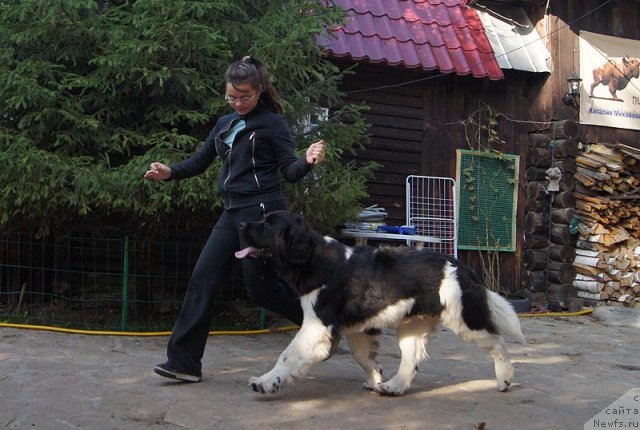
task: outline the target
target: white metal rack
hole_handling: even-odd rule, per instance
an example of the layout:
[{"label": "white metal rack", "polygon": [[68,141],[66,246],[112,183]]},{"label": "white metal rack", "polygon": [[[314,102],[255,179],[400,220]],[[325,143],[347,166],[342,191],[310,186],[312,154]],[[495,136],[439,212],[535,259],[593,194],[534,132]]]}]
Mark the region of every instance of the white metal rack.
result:
[{"label": "white metal rack", "polygon": [[406,221],[407,225],[415,226],[417,235],[426,236],[438,239],[438,241],[424,242],[424,247],[433,251],[450,255],[457,257],[457,235],[458,221],[457,217],[456,186],[455,180],[451,178],[411,175],[406,178]]}]

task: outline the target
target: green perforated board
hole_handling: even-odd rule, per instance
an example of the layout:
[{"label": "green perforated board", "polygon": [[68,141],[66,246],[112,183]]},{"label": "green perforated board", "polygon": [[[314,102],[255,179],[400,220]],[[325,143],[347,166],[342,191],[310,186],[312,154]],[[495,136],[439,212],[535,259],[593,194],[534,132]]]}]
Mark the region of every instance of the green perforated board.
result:
[{"label": "green perforated board", "polygon": [[459,214],[458,221],[458,249],[498,250],[503,251],[515,251],[517,191],[519,164],[519,156],[510,154],[498,154],[479,151],[457,150],[457,190]]}]

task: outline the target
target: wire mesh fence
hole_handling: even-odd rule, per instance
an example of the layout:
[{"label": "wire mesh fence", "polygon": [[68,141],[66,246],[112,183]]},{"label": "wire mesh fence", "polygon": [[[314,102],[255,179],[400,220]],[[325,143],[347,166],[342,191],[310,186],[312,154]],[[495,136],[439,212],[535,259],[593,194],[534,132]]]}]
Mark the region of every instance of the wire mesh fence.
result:
[{"label": "wire mesh fence", "polygon": [[[193,267],[206,238],[181,241],[160,241],[127,238],[59,237],[37,238],[27,233],[9,232],[0,235],[0,321],[5,322],[100,330],[141,331],[170,330],[178,314]],[[227,284],[217,295],[212,328],[255,329],[264,325],[264,314],[248,301],[240,267],[236,264]]]}]

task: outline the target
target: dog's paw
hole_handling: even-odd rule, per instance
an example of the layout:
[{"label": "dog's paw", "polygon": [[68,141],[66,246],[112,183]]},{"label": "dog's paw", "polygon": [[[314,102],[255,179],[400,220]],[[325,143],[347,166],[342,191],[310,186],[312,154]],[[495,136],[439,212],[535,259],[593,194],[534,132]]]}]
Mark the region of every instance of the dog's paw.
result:
[{"label": "dog's paw", "polygon": [[370,391],[376,391],[376,386],[380,385],[382,381],[382,369],[380,368],[376,368],[372,375],[368,378],[367,377],[367,381],[363,383],[363,388]]},{"label": "dog's paw", "polygon": [[500,392],[506,392],[510,386],[512,382],[514,374],[514,369],[510,363],[506,363],[504,364],[496,364],[496,377],[497,387]]},{"label": "dog's paw", "polygon": [[253,377],[248,380],[248,385],[253,391],[265,394],[270,394],[277,393],[283,386],[281,377],[268,378],[264,375],[261,377]]},{"label": "dog's paw", "polygon": [[377,384],[373,389],[375,392],[383,396],[395,397],[404,395],[406,388],[401,388],[387,382],[388,383],[381,383]]},{"label": "dog's paw", "polygon": [[508,391],[509,387],[511,384],[511,382],[509,381],[499,381],[498,384],[498,389],[500,392],[504,392]]},{"label": "dog's paw", "polygon": [[367,381],[368,382],[363,383],[363,388],[366,390],[371,391],[375,391],[375,384],[371,384],[371,383]]}]

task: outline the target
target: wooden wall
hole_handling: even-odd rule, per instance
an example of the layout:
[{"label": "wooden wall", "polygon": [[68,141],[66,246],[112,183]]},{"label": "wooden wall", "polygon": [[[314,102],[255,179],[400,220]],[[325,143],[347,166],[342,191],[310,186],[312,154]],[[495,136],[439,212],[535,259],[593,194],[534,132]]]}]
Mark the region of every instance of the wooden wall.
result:
[{"label": "wooden wall", "polygon": [[[604,4],[604,0],[571,0],[569,1],[553,1],[550,5],[550,14],[548,18],[541,16],[541,8],[532,14],[537,18],[537,27],[540,34],[549,34],[547,47],[552,54],[553,70],[548,84],[543,87],[539,97],[544,110],[549,112],[549,118],[572,119],[579,123],[579,112],[575,107],[563,105],[561,99],[566,90],[566,80],[574,70],[580,71],[579,53],[579,34],[580,30],[623,38],[640,40],[640,2],[632,0],[618,0],[608,3],[590,15],[586,13]],[[636,147],[640,146],[640,132],[609,127],[583,126],[586,140],[593,142],[622,143]],[[640,85],[640,80],[635,80],[636,86]],[[640,53],[629,54],[640,57]]]},{"label": "wooden wall", "polygon": [[[521,263],[524,211],[524,163],[529,133],[548,128],[551,121],[567,119],[579,121],[578,109],[561,102],[567,86],[566,80],[574,70],[579,70],[578,33],[580,29],[627,38],[640,38],[637,19],[640,14],[640,2],[629,0],[612,2],[586,18],[579,19],[585,12],[602,4],[601,0],[550,1],[550,15],[544,16],[544,5],[530,5],[527,10],[541,34],[548,34],[547,47],[552,54],[551,73],[535,73],[505,70],[505,79],[497,81],[456,75],[360,63],[356,74],[347,78],[342,87],[347,94],[347,102],[366,102],[371,109],[365,114],[371,125],[371,144],[364,150],[357,150],[357,159],[378,161],[382,166],[369,186],[370,197],[364,204],[378,204],[389,211],[388,224],[400,225],[405,223],[405,177],[411,174],[455,177],[456,149],[467,149],[462,122],[485,103],[504,115],[498,129],[501,137],[507,142],[503,152],[521,155],[518,207],[517,250],[512,253],[501,253],[501,278],[504,287],[515,292],[521,285]],[[603,127],[587,126],[585,130],[589,142],[620,143],[640,147],[640,132]],[[476,269],[481,265],[476,250],[459,253],[461,259]]]},{"label": "wooden wall", "polygon": [[[514,121],[501,121],[500,128],[501,136],[507,143],[504,152],[522,155],[527,143],[527,134],[531,127],[530,101],[549,76],[507,71],[508,79],[497,81],[462,76],[410,71],[363,64],[357,74],[344,82],[344,88],[349,94],[349,102],[366,102],[370,109],[365,115],[371,124],[371,141],[365,150],[358,150],[356,159],[373,160],[382,165],[369,185],[370,198],[364,204],[377,204],[387,209],[389,215],[388,224],[401,225],[405,223],[405,180],[408,175],[442,176],[456,178],[456,149],[468,149],[462,123],[475,111],[486,104],[498,111],[508,115]],[[501,257],[502,277],[508,286],[520,285],[520,249],[513,253],[504,253]],[[460,258],[473,266],[478,266],[477,252],[460,252]],[[398,87],[393,84],[426,78],[422,81]],[[523,219],[524,211],[519,206],[517,219]],[[523,236],[519,226],[517,236]]]}]

